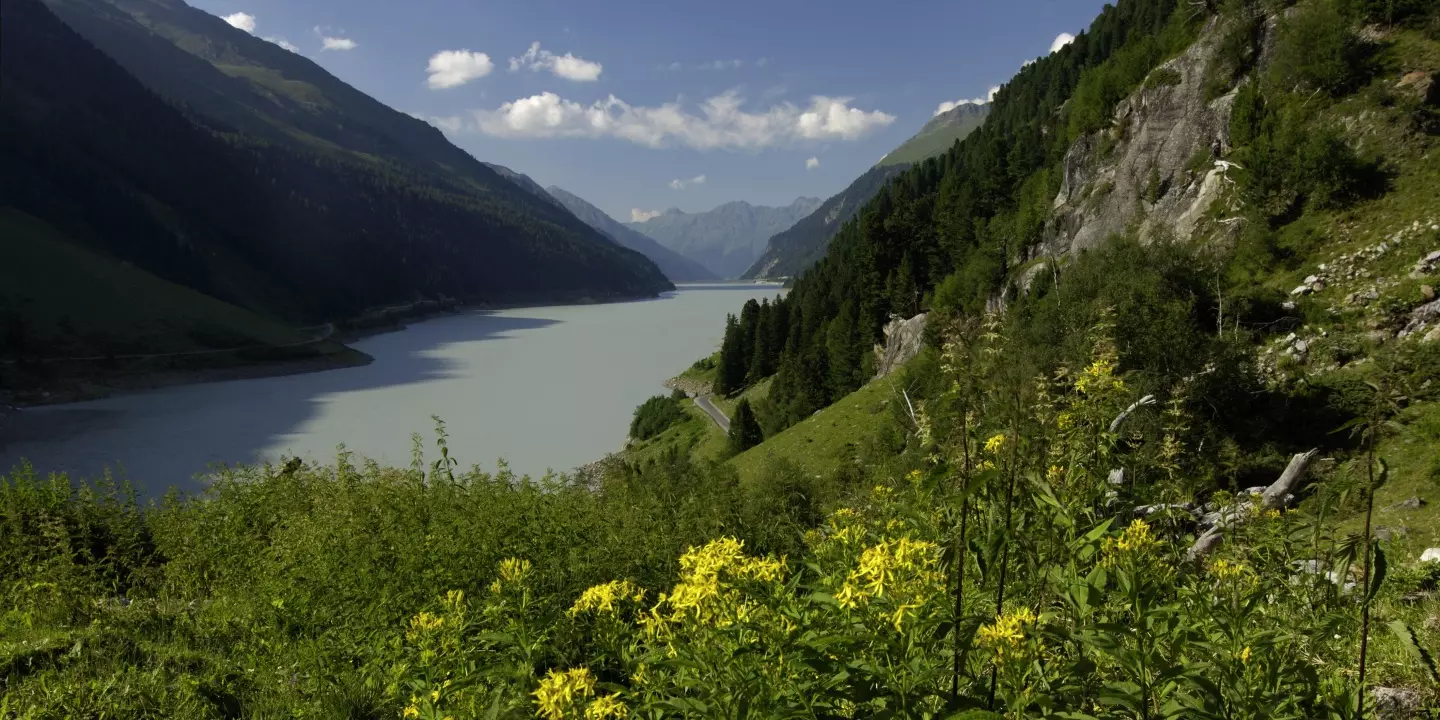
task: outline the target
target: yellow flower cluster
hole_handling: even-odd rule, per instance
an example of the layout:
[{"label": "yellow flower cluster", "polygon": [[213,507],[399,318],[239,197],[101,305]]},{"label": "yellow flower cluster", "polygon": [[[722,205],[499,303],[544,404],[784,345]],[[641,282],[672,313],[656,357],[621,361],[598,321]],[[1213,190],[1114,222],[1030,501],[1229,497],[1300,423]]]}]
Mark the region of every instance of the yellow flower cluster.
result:
[{"label": "yellow flower cluster", "polygon": [[1123,560],[1141,560],[1153,555],[1160,549],[1161,543],[1153,534],[1149,525],[1144,520],[1136,518],[1118,538],[1106,538],[1103,545],[1104,558],[1102,563],[1107,566],[1114,566]]},{"label": "yellow flower cluster", "polygon": [[613,615],[618,611],[617,603],[627,600],[637,604],[643,601],[645,591],[626,579],[593,586],[584,591],[568,612],[570,616],[575,617],[586,612]]},{"label": "yellow flower cluster", "polygon": [[895,540],[883,541],[865,550],[861,555],[858,566],[849,574],[836,599],[842,607],[852,610],[863,606],[877,598],[889,598],[893,609],[887,618],[898,632],[902,631],[904,622],[914,616],[916,611],[940,588],[942,581],[940,573],[936,570],[936,546],[929,542],[900,538]]},{"label": "yellow flower cluster", "polygon": [[1052,465],[1047,469],[1046,478],[1052,485],[1057,483],[1064,479],[1065,475],[1065,469],[1058,465]]},{"label": "yellow flower cluster", "polygon": [[991,453],[998,453],[1005,446],[1007,439],[1002,432],[991,437],[985,442],[984,447],[985,451]]},{"label": "yellow flower cluster", "polygon": [[506,586],[513,586],[522,585],[530,576],[533,567],[529,560],[513,558],[507,558],[500,563],[498,569],[498,578],[491,584],[490,589],[493,594],[500,594]]},{"label": "yellow flower cluster", "polygon": [[423,611],[410,619],[409,626],[406,633],[407,639],[414,640],[419,637],[438,630],[446,624],[444,616],[435,615],[427,611]]},{"label": "yellow flower cluster", "polygon": [[628,718],[628,708],[619,698],[618,693],[599,697],[587,706],[584,716],[586,720],[605,720],[613,718]]},{"label": "yellow flower cluster", "polygon": [[540,682],[534,694],[537,706],[537,715],[548,720],[562,720],[567,717],[573,717],[576,706],[584,699],[594,695],[595,679],[588,668],[577,668],[564,671],[551,670]]},{"label": "yellow flower cluster", "polygon": [[1060,412],[1056,418],[1056,422],[1059,429],[1064,430],[1068,429],[1074,425],[1074,418],[1072,414],[1067,412]]},{"label": "yellow flower cluster", "polygon": [[[665,623],[692,620],[701,624],[717,624],[744,619],[750,610],[748,604],[725,601],[734,594],[725,592],[731,587],[726,581],[743,580],[770,582],[780,580],[786,568],[785,559],[749,557],[743,551],[743,543],[731,536],[712,541],[701,548],[690,548],[680,559],[680,581],[667,596],[662,594],[659,602],[644,621],[652,633]],[[668,617],[660,614],[661,606],[668,606],[670,613]]]},{"label": "yellow flower cluster", "polygon": [[1036,615],[1028,608],[1022,608],[1013,612],[999,615],[994,621],[979,628],[976,635],[977,644],[994,652],[997,663],[1018,655],[1024,642],[1026,629],[1037,621]]},{"label": "yellow flower cluster", "polygon": [[1075,387],[1079,392],[1089,395],[1109,391],[1123,391],[1125,387],[1124,382],[1114,375],[1117,363],[1113,357],[1107,353],[1098,358],[1084,370],[1076,381]]},{"label": "yellow flower cluster", "polygon": [[1207,566],[1207,572],[1219,583],[1237,586],[1243,589],[1255,585],[1258,581],[1258,576],[1252,567],[1245,563],[1232,561],[1223,558],[1219,558],[1210,562]]}]

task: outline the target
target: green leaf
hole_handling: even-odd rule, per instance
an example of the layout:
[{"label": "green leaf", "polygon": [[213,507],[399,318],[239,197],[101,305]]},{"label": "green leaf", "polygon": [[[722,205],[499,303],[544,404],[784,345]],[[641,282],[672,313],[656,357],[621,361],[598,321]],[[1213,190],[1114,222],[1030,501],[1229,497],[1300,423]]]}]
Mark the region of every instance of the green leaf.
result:
[{"label": "green leaf", "polygon": [[1379,467],[1375,482],[1371,490],[1373,492],[1384,486],[1387,483],[1389,470],[1388,463],[1382,458],[1377,459]]},{"label": "green leaf", "polygon": [[1001,714],[986,710],[980,709],[968,709],[946,716],[946,720],[999,720],[1003,718]]},{"label": "green leaf", "polygon": [[1414,630],[1402,621],[1396,620],[1387,624],[1392,632],[1400,641],[1402,646],[1419,660],[1423,667],[1427,669],[1433,682],[1440,683],[1440,672],[1432,655],[1423,647],[1419,643]]},{"label": "green leaf", "polygon": [[1387,560],[1382,548],[1377,544],[1374,548],[1374,560],[1371,584],[1368,590],[1365,600],[1368,604],[1374,598],[1381,586],[1387,574],[1388,566]]}]

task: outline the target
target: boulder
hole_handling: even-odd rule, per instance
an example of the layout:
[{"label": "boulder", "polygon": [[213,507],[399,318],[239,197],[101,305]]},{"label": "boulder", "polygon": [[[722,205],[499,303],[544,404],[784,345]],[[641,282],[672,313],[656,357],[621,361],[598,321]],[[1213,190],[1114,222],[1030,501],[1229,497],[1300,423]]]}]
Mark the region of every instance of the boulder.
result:
[{"label": "boulder", "polygon": [[1378,720],[1406,720],[1417,717],[1422,707],[1419,693],[1408,689],[1384,687],[1375,687],[1370,691],[1375,702],[1375,710],[1374,717]]},{"label": "boulder", "polygon": [[1419,559],[1421,563],[1440,562],[1440,547],[1433,547],[1425,550],[1421,555]]},{"label": "boulder", "polygon": [[884,346],[876,345],[875,349],[877,362],[876,378],[883,377],[889,374],[917,355],[923,347],[925,330],[928,317],[924,312],[908,319],[892,314],[890,322],[884,326],[883,331],[886,339]]}]

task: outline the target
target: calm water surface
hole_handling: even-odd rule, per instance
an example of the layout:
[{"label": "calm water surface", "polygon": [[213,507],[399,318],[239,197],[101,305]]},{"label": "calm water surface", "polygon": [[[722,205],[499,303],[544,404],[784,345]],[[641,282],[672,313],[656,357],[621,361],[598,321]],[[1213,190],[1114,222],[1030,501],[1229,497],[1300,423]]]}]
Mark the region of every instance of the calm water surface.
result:
[{"label": "calm water surface", "polygon": [[333,459],[338,445],[385,464],[410,465],[412,431],[425,435],[427,452],[434,456],[432,413],[446,420],[452,454],[466,467],[475,464],[491,469],[503,457],[517,473],[565,472],[620,448],[634,407],[651,395],[667,392],[661,384],[719,346],[726,313],[737,313],[746,299],[776,296],[778,285],[688,285],[654,300],[601,305],[528,308],[445,317],[360,341],[353,346],[376,359],[369,366],[290,376],[183,386],[89,402],[28,409],[11,416],[0,434],[0,468],[9,469],[24,457],[39,469],[93,477],[108,467],[128,478],[148,497],[158,496],[173,484],[192,491],[204,484],[196,475],[215,463],[255,462],[293,455],[320,462]]}]

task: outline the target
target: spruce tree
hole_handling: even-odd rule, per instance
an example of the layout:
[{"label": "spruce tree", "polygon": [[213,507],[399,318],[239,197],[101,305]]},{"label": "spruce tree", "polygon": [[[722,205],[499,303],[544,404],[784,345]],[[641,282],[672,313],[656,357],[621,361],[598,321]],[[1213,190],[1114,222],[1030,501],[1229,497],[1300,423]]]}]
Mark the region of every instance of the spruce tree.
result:
[{"label": "spruce tree", "polygon": [[729,433],[729,444],[731,451],[737,454],[757,445],[764,440],[763,432],[747,398],[737,402]]},{"label": "spruce tree", "polygon": [[726,327],[721,349],[720,362],[717,372],[714,390],[719,394],[727,395],[737,392],[744,386],[746,370],[746,358],[744,351],[743,335],[736,317],[732,314],[727,316]]}]

